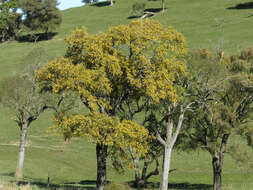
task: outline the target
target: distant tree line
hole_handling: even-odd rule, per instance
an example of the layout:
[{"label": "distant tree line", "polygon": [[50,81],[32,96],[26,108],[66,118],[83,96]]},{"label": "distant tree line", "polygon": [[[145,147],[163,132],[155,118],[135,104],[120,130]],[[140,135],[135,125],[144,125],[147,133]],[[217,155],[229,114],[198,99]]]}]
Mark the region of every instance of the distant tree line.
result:
[{"label": "distant tree line", "polygon": [[16,39],[20,32],[25,31],[41,31],[48,37],[49,32],[53,30],[61,24],[62,18],[62,13],[58,10],[57,5],[57,0],[0,0],[0,39],[2,42]]}]

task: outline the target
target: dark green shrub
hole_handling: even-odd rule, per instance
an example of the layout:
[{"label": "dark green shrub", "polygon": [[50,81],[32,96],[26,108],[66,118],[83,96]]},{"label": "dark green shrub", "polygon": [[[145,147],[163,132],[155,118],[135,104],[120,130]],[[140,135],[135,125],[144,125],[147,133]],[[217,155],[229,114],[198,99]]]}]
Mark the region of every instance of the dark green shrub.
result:
[{"label": "dark green shrub", "polygon": [[133,4],[132,9],[132,15],[135,16],[139,16],[143,15],[146,5],[146,4],[141,2],[137,2]]}]

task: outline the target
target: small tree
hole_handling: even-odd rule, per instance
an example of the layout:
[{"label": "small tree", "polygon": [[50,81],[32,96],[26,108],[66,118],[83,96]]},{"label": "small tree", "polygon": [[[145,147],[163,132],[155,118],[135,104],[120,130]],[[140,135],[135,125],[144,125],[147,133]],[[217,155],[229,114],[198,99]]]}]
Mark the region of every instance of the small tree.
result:
[{"label": "small tree", "polygon": [[28,65],[25,61],[26,66],[24,70],[12,77],[8,78],[1,82],[0,89],[0,102],[6,107],[10,109],[15,111],[16,115],[14,120],[17,124],[21,132],[20,137],[18,160],[16,172],[16,178],[23,178],[23,168],[25,156],[25,148],[28,131],[30,126],[33,121],[37,120],[40,115],[44,111],[49,108],[57,109],[62,101],[62,97],[61,96],[53,98],[50,94],[40,94],[36,86],[35,79],[35,71],[39,68],[38,66],[43,60],[43,56],[42,49],[39,48],[32,51],[24,60],[28,59]]},{"label": "small tree", "polygon": [[187,123],[185,132],[189,138],[188,146],[195,148],[199,145],[209,152],[212,157],[213,175],[213,190],[221,190],[222,174],[222,168],[228,142],[229,138],[235,133],[238,133],[242,128],[238,126],[247,119],[250,113],[252,113],[253,91],[252,65],[241,60],[231,57],[231,62],[227,59],[221,59],[210,54],[212,58],[203,57],[198,65],[198,81],[195,86],[196,91],[196,96],[200,97],[200,102],[201,106],[197,112],[189,115],[189,119]]},{"label": "small tree", "polygon": [[19,30],[20,30],[21,20],[22,15],[18,13],[17,14],[18,5],[18,1],[16,0],[1,0],[0,3],[0,38],[2,42],[6,41],[7,40],[13,40],[16,36]]},{"label": "small tree", "polygon": [[24,21],[23,22],[25,26],[32,30],[42,30],[46,35],[48,38],[48,33],[53,30],[62,23],[62,13],[58,10],[57,6],[58,4],[57,0],[20,0],[20,6],[22,10],[25,17]]}]

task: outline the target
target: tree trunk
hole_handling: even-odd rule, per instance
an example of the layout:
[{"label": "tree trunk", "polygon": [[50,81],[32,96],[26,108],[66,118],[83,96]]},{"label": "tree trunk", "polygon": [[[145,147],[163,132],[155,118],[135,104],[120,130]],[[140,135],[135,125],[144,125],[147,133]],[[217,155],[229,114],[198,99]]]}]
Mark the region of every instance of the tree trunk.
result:
[{"label": "tree trunk", "polygon": [[30,124],[26,123],[24,124],[23,125],[21,131],[20,143],[19,148],[18,163],[17,162],[16,177],[19,178],[23,178],[23,168],[25,153],[25,148],[27,133],[28,129],[28,125]]},{"label": "tree trunk", "polygon": [[213,190],[221,190],[221,185],[222,169],[222,158],[219,157],[221,156],[213,156],[212,160],[213,172]]},{"label": "tree trunk", "polygon": [[[152,176],[155,175],[159,175],[159,161],[157,157],[155,156],[157,155],[152,155],[155,157],[150,161],[144,161],[144,165],[142,171],[141,179],[139,183],[142,186],[140,187],[145,187],[148,179]],[[155,159],[156,164],[156,168],[152,171],[147,174],[148,166],[152,164]]]},{"label": "tree trunk", "polygon": [[213,190],[221,190],[222,188],[222,167],[224,158],[224,154],[226,150],[226,147],[230,134],[224,134],[222,138],[221,147],[220,145],[220,150],[219,152],[212,155],[212,159],[213,173]]},{"label": "tree trunk", "polygon": [[139,162],[138,158],[134,158],[134,165],[135,179],[135,184],[138,189],[139,187],[140,177],[139,166]]},{"label": "tree trunk", "polygon": [[110,4],[112,7],[113,3],[113,0],[110,0]]},{"label": "tree trunk", "polygon": [[162,12],[164,12],[165,8],[165,0],[162,0]]},{"label": "tree trunk", "polygon": [[161,177],[160,186],[160,190],[167,190],[168,188],[168,177],[170,169],[171,154],[172,148],[169,146],[165,146],[165,150],[164,154],[163,165]]},{"label": "tree trunk", "polygon": [[102,144],[97,144],[96,147],[97,163],[97,190],[103,190],[107,182],[106,177],[106,167],[107,151],[107,146],[106,146]]}]

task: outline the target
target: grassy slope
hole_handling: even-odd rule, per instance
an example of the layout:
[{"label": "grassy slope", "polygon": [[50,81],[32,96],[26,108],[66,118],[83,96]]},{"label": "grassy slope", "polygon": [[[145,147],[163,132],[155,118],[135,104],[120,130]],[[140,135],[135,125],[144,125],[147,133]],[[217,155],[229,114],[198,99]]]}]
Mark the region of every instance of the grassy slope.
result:
[{"label": "grassy slope", "polygon": [[[228,52],[236,53],[239,49],[253,45],[253,30],[252,25],[253,21],[253,17],[247,17],[250,10],[228,10],[227,8],[246,1],[230,0],[171,0],[167,1],[167,9],[164,15],[158,15],[154,17],[166,25],[170,25],[174,27],[185,35],[190,49],[207,47],[213,50],[221,48]],[[46,113],[37,121],[32,125],[29,134],[29,145],[27,149],[24,173],[27,181],[40,182],[45,183],[49,174],[53,183],[58,184],[77,182],[84,180],[96,180],[96,167],[94,145],[87,143],[85,139],[74,139],[72,144],[64,143],[61,138],[49,136],[45,131],[50,124],[50,113]],[[52,40],[39,42],[35,44],[27,42],[26,43],[12,42],[0,44],[0,80],[11,75],[20,68],[22,67],[21,60],[33,47],[38,46],[44,47],[47,52],[48,59],[61,56],[64,52],[65,46],[63,39],[67,35],[74,29],[85,25],[89,33],[94,33],[103,31],[108,27],[128,23],[132,5],[133,2],[128,0],[119,0],[113,7],[104,7],[88,6],[71,9],[64,11],[63,23],[58,30],[58,34]],[[212,184],[212,178],[211,161],[209,155],[202,152],[187,153],[183,152],[175,152],[173,156],[172,167],[178,169],[170,175],[170,182],[175,183],[171,189],[204,189],[209,186],[200,184]],[[11,119],[11,112],[0,107],[0,178],[7,180],[14,180],[13,173],[15,171],[17,155],[19,132],[15,124]],[[241,168],[227,155],[224,167],[224,183],[225,189],[253,189],[253,184],[252,179],[253,175],[252,170],[245,168]],[[109,180],[120,181],[133,180],[133,172],[129,172],[124,175],[119,175],[112,171],[109,165]],[[147,1],[147,8],[160,8],[160,2]],[[153,177],[152,182],[159,182],[159,177]],[[86,184],[85,187],[94,186],[93,182]]]}]

